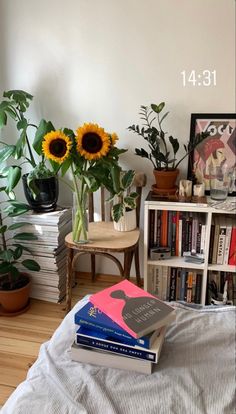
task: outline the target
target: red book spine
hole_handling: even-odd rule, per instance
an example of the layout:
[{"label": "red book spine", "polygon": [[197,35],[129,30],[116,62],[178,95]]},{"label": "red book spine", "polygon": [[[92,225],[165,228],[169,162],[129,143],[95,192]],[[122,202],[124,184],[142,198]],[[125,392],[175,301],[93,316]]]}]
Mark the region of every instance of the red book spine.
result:
[{"label": "red book spine", "polygon": [[163,247],[167,247],[168,243],[168,212],[167,210],[163,210],[162,213],[161,234],[161,246]]},{"label": "red book spine", "polygon": [[231,265],[236,265],[236,227],[233,227],[232,229],[231,238],[230,247],[229,256],[229,260],[228,264]]}]

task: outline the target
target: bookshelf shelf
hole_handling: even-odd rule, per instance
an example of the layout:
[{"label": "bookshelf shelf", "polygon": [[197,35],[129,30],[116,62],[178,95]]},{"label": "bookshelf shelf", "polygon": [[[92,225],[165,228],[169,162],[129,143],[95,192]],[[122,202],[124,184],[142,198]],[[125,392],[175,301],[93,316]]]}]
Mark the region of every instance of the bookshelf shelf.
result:
[{"label": "bookshelf shelf", "polygon": [[[214,264],[213,260],[209,263],[211,247],[210,244],[215,239],[212,235],[212,227],[218,220],[226,226],[227,220],[231,220],[231,226],[236,227],[235,218],[236,210],[228,209],[219,209],[209,205],[213,202],[208,198],[205,204],[174,202],[162,200],[160,202],[150,191],[144,204],[144,289],[151,293],[158,294],[153,287],[156,283],[155,274],[159,268],[158,280],[164,276],[171,279],[176,268],[180,277],[181,271],[195,274],[195,283],[196,281],[196,275],[201,278],[201,291],[200,300],[196,303],[206,304],[206,298],[207,288],[209,273],[214,272],[232,274],[236,279],[236,266],[228,264]],[[200,264],[186,262],[181,254],[189,248],[183,250],[184,237],[190,237],[193,243],[193,234],[186,236],[186,222],[182,220],[181,237],[180,233],[176,233],[179,223],[179,219],[186,216],[192,218],[197,217],[196,221],[200,223],[201,229],[198,243],[198,247],[204,255],[204,263]],[[174,243],[174,252],[172,251],[173,257],[162,260],[156,260],[150,259],[150,247],[164,246],[173,248]],[[230,197],[226,201],[231,204],[236,202],[236,198]],[[171,218],[178,217],[178,224]],[[167,271],[162,270],[167,267],[169,273],[167,277]],[[175,239],[169,234],[174,232]],[[163,216],[167,216],[166,222]],[[166,286],[162,280],[161,284]],[[167,283],[167,289],[169,289],[168,281]],[[192,226],[190,231],[194,231]],[[171,226],[172,230],[168,230]],[[175,248],[177,256],[175,255]]]},{"label": "bookshelf shelf", "polygon": [[172,267],[182,267],[192,269],[204,269],[204,264],[201,264],[189,263],[184,260],[183,257],[171,257],[173,258],[162,260],[149,260],[147,261],[147,265],[156,265]]}]

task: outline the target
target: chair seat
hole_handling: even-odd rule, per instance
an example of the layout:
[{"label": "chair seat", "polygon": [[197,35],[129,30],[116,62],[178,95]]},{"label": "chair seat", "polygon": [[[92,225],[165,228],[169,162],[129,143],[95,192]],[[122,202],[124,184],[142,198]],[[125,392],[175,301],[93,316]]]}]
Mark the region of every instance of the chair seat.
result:
[{"label": "chair seat", "polygon": [[115,230],[113,222],[93,222],[89,223],[88,234],[89,239],[89,243],[84,244],[80,244],[74,243],[72,237],[72,233],[69,233],[65,238],[65,242],[66,246],[78,250],[87,251],[105,251],[122,252],[134,246],[138,243],[139,239],[140,231],[138,228],[132,231],[126,232],[120,232]]}]

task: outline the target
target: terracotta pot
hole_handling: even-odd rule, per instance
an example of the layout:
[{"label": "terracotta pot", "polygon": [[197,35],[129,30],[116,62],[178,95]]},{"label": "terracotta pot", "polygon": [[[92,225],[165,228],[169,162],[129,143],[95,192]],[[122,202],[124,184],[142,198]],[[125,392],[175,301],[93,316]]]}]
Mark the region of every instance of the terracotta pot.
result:
[{"label": "terracotta pot", "polygon": [[153,172],[156,182],[156,187],[159,189],[172,189],[174,188],[176,184],[176,180],[178,176],[179,172],[178,168],[173,170],[167,170],[169,171],[161,170],[153,170]]},{"label": "terracotta pot", "polygon": [[25,286],[18,289],[12,290],[0,290],[0,303],[3,310],[10,313],[15,313],[20,311],[27,307],[27,305],[29,300],[29,296],[31,284],[31,281],[29,275],[23,274],[28,277],[28,282]]},{"label": "terracotta pot", "polygon": [[123,215],[118,222],[115,222],[114,220],[114,229],[118,231],[124,231],[122,232],[130,231],[134,230],[137,226],[136,215],[136,210],[125,211],[124,217]]}]

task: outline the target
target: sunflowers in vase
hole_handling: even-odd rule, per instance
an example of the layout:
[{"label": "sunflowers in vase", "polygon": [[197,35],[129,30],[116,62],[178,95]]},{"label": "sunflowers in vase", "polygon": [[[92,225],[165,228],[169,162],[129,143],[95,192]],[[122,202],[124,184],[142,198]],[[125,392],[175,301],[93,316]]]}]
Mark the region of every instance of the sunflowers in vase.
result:
[{"label": "sunflowers in vase", "polygon": [[73,241],[79,243],[84,243],[88,242],[87,221],[87,205],[88,193],[96,191],[102,184],[112,193],[114,188],[118,182],[120,169],[118,162],[120,154],[127,150],[119,149],[115,146],[118,137],[116,133],[110,134],[97,124],[90,123],[86,123],[77,129],[75,133],[70,129],[52,131],[46,134],[42,142],[42,149],[45,157],[52,161],[57,170],[59,163],[62,176],[64,176],[69,169],[72,174],[73,183],[71,187],[73,194]]}]

